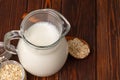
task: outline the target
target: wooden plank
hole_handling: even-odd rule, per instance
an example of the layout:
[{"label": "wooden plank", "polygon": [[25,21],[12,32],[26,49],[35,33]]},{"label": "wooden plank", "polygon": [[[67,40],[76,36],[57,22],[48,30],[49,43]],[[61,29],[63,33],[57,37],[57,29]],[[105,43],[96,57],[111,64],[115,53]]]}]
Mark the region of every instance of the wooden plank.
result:
[{"label": "wooden plank", "polygon": [[29,12],[37,9],[50,8],[54,9],[58,11],[62,10],[61,9],[61,0],[28,0],[28,6],[27,4],[28,8],[27,6],[27,12]]},{"label": "wooden plank", "polygon": [[71,29],[68,35],[73,36],[75,36],[81,38],[85,40],[90,44],[91,52],[90,54],[86,59],[80,60],[75,59],[69,56],[68,60],[65,65],[63,69],[62,69],[60,73],[62,74],[59,76],[60,80],[90,80],[95,80],[96,78],[96,50],[95,46],[96,48],[96,42],[95,44],[96,38],[96,34],[95,17],[95,0],[62,0],[62,13],[68,20],[71,24]]},{"label": "wooden plank", "polygon": [[97,0],[97,80],[120,80],[120,53],[119,55],[120,51],[120,0]]},{"label": "wooden plank", "polygon": [[0,11],[1,9],[0,14],[0,32],[1,36],[0,34],[0,40],[3,40],[4,36],[5,33],[11,30],[15,29],[19,29],[21,21],[22,20],[21,17],[25,10],[26,4],[26,0],[19,0],[21,1],[17,0],[0,0]]}]

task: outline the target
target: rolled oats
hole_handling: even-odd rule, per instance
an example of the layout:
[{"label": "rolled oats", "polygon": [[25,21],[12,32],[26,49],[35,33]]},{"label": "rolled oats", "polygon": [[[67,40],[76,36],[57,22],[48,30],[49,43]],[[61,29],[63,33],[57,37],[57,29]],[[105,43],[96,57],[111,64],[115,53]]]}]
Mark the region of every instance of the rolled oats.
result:
[{"label": "rolled oats", "polygon": [[16,64],[4,64],[6,65],[2,65],[0,68],[0,80],[21,80],[23,75],[22,72],[22,70],[20,66]]}]

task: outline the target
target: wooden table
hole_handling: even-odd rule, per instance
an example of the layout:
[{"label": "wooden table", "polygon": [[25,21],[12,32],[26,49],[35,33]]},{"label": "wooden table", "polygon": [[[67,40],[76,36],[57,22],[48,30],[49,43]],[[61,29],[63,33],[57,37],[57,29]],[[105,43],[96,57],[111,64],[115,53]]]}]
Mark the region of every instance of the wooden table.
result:
[{"label": "wooden table", "polygon": [[[90,55],[86,58],[82,60],[79,60],[74,58],[69,55],[67,61],[64,66],[59,72],[52,76],[43,78],[34,76],[28,73],[27,72],[27,76],[28,80],[120,80],[120,0],[0,0],[0,40],[3,41],[4,35],[7,32],[13,30],[19,29],[21,21],[22,21],[21,17],[25,12],[29,12],[33,10],[44,8],[51,8],[56,10],[63,14],[68,20],[69,21],[71,25],[71,29],[68,35],[77,37],[81,38],[85,40],[89,43],[91,51]],[[16,55],[11,58],[17,60],[18,60]]]}]

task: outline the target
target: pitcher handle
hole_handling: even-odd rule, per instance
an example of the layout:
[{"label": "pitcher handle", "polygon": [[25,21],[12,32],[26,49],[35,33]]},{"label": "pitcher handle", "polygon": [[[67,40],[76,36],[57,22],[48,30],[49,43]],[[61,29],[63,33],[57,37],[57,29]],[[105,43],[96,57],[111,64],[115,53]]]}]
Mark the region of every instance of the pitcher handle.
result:
[{"label": "pitcher handle", "polygon": [[20,31],[18,30],[12,30],[14,31],[7,32],[4,37],[4,47],[7,52],[12,54],[16,54],[17,53],[17,49],[15,47],[11,47],[11,42],[10,44],[11,40],[12,40],[21,38],[20,33]]}]

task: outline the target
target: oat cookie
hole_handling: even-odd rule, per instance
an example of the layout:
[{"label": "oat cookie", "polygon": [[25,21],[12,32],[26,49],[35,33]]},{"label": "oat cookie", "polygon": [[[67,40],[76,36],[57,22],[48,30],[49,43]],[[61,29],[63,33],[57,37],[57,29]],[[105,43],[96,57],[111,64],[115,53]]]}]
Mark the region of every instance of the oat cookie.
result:
[{"label": "oat cookie", "polygon": [[88,43],[81,39],[75,38],[71,38],[69,37],[67,38],[68,42],[69,51],[70,55],[71,55],[76,58],[78,59],[82,59],[88,56],[90,52],[90,49]]}]

